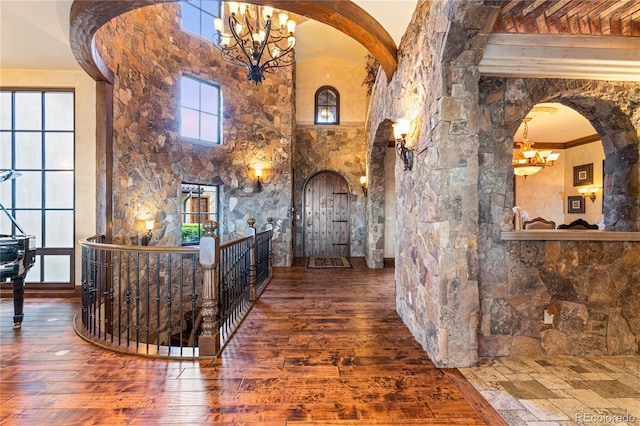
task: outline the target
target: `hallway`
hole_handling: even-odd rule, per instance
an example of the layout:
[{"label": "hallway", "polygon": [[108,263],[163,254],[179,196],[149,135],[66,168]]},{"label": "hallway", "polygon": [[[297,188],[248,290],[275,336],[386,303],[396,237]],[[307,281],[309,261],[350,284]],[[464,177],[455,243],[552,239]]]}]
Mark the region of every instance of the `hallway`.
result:
[{"label": "hallway", "polygon": [[[25,321],[20,332],[11,329],[12,304],[8,298],[1,301],[1,349],[0,424],[258,424],[262,425],[345,424],[501,424],[494,410],[462,379],[464,396],[452,381],[461,382],[457,372],[436,369],[399,319],[394,308],[394,269],[369,270],[361,259],[352,259],[354,268],[341,270],[311,269],[300,263],[291,268],[276,268],[273,279],[219,359],[208,361],[153,360],[105,351],[83,341],[73,331],[72,318],[79,305],[78,299],[27,299],[25,303]],[[473,402],[485,418],[480,418],[469,401]]]}]

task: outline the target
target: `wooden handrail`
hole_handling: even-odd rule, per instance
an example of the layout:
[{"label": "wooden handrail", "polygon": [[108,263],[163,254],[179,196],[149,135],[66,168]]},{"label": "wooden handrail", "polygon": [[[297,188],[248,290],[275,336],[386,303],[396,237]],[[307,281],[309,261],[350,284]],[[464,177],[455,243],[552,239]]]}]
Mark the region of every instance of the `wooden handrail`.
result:
[{"label": "wooden handrail", "polygon": [[[158,252],[176,254],[192,254],[198,252],[198,246],[152,246],[130,245],[124,245],[105,243],[94,243],[84,239],[79,241],[80,245],[83,246],[98,249],[114,251],[135,252]],[[231,245],[234,242],[230,242]]]}]

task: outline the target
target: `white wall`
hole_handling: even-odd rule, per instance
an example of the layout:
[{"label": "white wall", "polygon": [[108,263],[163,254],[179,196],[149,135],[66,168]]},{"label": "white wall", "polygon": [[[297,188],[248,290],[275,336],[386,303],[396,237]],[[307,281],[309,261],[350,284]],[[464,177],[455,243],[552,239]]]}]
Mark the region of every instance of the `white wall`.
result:
[{"label": "white wall", "polygon": [[603,178],[602,161],[605,157],[601,141],[595,142],[566,150],[565,183],[565,212],[568,210],[566,205],[568,196],[579,196],[578,187],[573,187],[573,167],[591,163],[593,164],[593,184],[587,186],[596,186],[600,188],[594,203],[588,197],[585,201],[585,214],[565,214],[565,222],[569,223],[579,218],[581,218],[592,224],[600,222],[603,218],[602,208],[603,182]]},{"label": "white wall", "polygon": [[[536,174],[528,177],[516,177],[516,205],[522,208],[531,218],[542,217],[548,220],[552,220],[558,225],[571,222],[580,218],[590,223],[597,223],[603,219],[602,206],[602,161],[604,157],[604,152],[600,140],[592,143],[565,150],[553,150],[560,153],[560,157],[553,167],[547,167]],[[588,197],[585,201],[585,214],[568,213],[568,196],[579,196],[578,187],[573,187],[573,167],[593,163],[594,180],[593,185],[601,188],[594,203]]]},{"label": "white wall", "polygon": [[[76,209],[74,241],[94,235],[96,228],[96,93],[95,82],[83,71],[31,70],[0,69],[0,83],[3,89],[20,88],[36,88],[40,89],[55,88],[75,89],[75,175],[76,197],[75,201]],[[78,288],[81,283],[81,247],[76,243],[75,250],[75,283]]]}]

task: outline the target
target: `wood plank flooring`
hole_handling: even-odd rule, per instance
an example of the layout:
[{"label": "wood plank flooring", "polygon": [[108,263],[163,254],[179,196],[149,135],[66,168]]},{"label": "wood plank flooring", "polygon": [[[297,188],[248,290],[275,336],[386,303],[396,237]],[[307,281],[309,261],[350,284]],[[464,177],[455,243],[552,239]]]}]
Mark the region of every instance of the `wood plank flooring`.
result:
[{"label": "wood plank flooring", "polygon": [[72,320],[79,307],[79,299],[25,299],[25,322],[21,330],[12,330],[12,303],[10,299],[0,300],[0,425],[157,424],[334,425],[414,424],[463,425],[499,424],[502,420],[477,393],[466,398],[465,380],[458,374],[435,368],[424,351],[412,337],[394,310],[394,269],[368,270],[361,259],[352,259],[353,269],[307,269],[301,259],[293,268],[276,268],[273,279],[219,359],[203,361],[156,360],[105,351],[82,340],[73,331]]}]

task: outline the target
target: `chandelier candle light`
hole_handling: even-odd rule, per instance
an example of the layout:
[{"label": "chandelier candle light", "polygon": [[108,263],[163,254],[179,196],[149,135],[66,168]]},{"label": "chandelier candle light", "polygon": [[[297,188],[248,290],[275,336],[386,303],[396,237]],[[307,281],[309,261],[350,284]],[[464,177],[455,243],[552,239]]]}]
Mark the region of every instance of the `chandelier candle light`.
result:
[{"label": "chandelier candle light", "polygon": [[273,8],[268,6],[254,6],[236,2],[226,2],[229,9],[229,15],[226,29],[222,18],[214,18],[214,25],[218,39],[214,46],[221,52],[226,63],[236,66],[244,66],[248,72],[248,79],[257,84],[264,80],[264,73],[276,73],[279,68],[292,65],[295,60],[294,48],[296,43],[295,32],[296,22],[283,12],[278,12],[278,20],[276,29],[272,27]]},{"label": "chandelier candle light", "polygon": [[528,123],[532,118],[527,116],[523,121],[524,125],[523,140],[518,142],[519,148],[514,154],[512,161],[512,165],[514,169],[514,174],[518,176],[524,176],[525,178],[538,172],[545,167],[551,167],[559,157],[560,153],[554,153],[550,150],[538,151],[531,147],[535,144],[528,139]]}]

